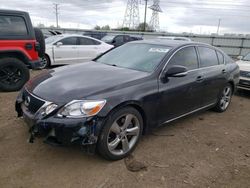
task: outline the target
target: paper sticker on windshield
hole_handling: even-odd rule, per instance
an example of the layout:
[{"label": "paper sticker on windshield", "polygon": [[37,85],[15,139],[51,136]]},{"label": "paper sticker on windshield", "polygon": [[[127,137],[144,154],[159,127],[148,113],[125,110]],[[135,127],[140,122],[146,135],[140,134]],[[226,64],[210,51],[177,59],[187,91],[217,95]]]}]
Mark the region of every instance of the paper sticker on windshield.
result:
[{"label": "paper sticker on windshield", "polygon": [[163,48],[150,48],[149,51],[150,52],[164,53],[166,53],[170,50],[169,49]]}]

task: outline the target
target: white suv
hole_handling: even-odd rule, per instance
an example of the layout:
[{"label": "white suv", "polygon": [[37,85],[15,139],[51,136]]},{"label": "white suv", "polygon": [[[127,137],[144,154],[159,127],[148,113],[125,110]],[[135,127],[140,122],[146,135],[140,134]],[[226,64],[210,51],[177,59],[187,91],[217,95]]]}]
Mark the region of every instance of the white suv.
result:
[{"label": "white suv", "polygon": [[113,48],[113,46],[106,43],[97,39],[85,36],[80,35],[76,35],[65,34],[61,35],[57,35],[50,37],[45,40],[46,44],[46,53],[44,62],[44,66],[42,68],[48,67],[52,65],[57,65],[72,64],[85,62],[89,61],[93,59],[99,55],[107,51],[112,48]]},{"label": "white suv", "polygon": [[250,90],[250,53],[248,54],[244,57],[239,57],[240,60],[236,62],[239,65],[240,69],[240,81],[238,87],[239,89]]}]

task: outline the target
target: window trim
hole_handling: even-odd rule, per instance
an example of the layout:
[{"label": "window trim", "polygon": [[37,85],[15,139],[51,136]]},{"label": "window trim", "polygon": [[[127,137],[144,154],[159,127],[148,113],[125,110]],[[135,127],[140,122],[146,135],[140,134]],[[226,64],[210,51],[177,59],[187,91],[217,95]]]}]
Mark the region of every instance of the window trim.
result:
[{"label": "window trim", "polygon": [[[222,65],[225,64],[225,57],[223,53],[218,50],[216,50],[217,57],[218,59],[219,65]],[[221,54],[223,58],[223,63],[221,64],[220,63],[218,54]]]},{"label": "window trim", "polygon": [[[219,62],[218,55],[217,54],[217,50],[214,48],[208,46],[202,45],[198,45],[196,46],[199,59],[200,64],[199,68],[208,68],[221,65]],[[201,66],[201,60],[200,55],[198,47],[199,49],[199,47],[208,48],[214,51],[216,55],[217,63],[219,64],[210,66],[202,67]]]},{"label": "window trim", "polygon": [[[223,65],[223,64],[220,64],[207,67],[201,67],[200,64],[200,54],[198,52],[198,47],[206,47],[216,51],[219,51],[216,48],[200,44],[188,44],[190,45],[183,46],[176,50],[171,55],[167,60],[160,72],[159,77],[158,75],[158,79],[161,80],[162,74],[164,74],[164,71],[172,58],[176,53],[183,49],[187,47],[194,47],[196,50],[197,55],[198,59],[198,67],[199,68],[190,70],[186,71],[189,72],[187,73],[199,70],[201,70],[217,66]],[[225,66],[225,58],[223,54],[224,60],[224,64]]]},{"label": "window trim", "polygon": [[[169,64],[174,57],[178,52],[186,48],[190,48],[190,47],[194,49],[196,55],[197,63],[197,68],[193,69],[190,70],[194,70],[200,68],[200,63],[198,54],[197,50],[195,46],[188,46],[184,48],[183,48],[174,54],[174,56],[173,55],[168,63]],[[167,69],[167,66],[166,67]]]},{"label": "window trim", "polygon": [[[83,46],[94,46],[101,45],[101,42],[98,41],[94,39],[86,37],[82,36],[84,37],[81,36],[76,37],[78,38],[78,44],[76,45]],[[92,43],[96,43],[97,44],[83,45],[81,44],[80,41],[81,38],[85,38],[84,39],[95,41]]]},{"label": "window trim", "polygon": [[7,16],[12,17],[16,17],[21,18],[25,26],[26,30],[26,34],[18,34],[20,35],[13,34],[3,35],[1,36],[16,37],[20,37],[29,36],[30,34],[30,32],[28,26],[26,22],[27,22],[25,17],[21,15],[10,15],[0,14],[0,16],[7,17]]},{"label": "window trim", "polygon": [[65,39],[72,38],[76,38],[77,40],[76,41],[76,45],[64,45],[62,42],[63,45],[61,46],[75,46],[79,45],[79,42],[77,37],[75,36],[68,36],[63,38],[62,38],[54,42],[53,45],[55,45],[59,42]]}]

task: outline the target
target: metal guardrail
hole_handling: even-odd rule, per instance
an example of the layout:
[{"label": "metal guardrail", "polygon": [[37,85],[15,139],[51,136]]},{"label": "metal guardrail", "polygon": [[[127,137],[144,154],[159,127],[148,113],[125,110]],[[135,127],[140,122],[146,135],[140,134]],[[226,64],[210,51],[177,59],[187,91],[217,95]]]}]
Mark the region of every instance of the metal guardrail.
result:
[{"label": "metal guardrail", "polygon": [[187,37],[194,41],[199,42],[207,43],[211,45],[215,46],[221,49],[229,55],[234,57],[236,56],[243,55],[243,56],[250,52],[250,36],[239,36],[207,35],[192,34],[186,33],[182,34],[168,33],[145,32],[121,31],[108,31],[92,30],[76,29],[60,28],[56,29],[46,28],[41,28],[44,33],[49,33],[49,30],[53,30],[58,31],[62,33],[75,33],[80,34],[92,32],[98,33],[99,32],[105,32],[111,34],[124,34],[137,35],[141,36],[145,39],[153,39],[158,37],[159,36],[174,36]]}]

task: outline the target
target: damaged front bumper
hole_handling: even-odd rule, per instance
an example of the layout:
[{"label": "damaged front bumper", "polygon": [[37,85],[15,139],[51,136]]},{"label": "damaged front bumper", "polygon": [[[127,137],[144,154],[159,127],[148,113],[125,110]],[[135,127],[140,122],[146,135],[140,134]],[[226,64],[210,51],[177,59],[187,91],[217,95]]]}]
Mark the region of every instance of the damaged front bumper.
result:
[{"label": "damaged front bumper", "polygon": [[61,145],[65,145],[78,144],[82,146],[86,146],[89,152],[94,152],[100,130],[102,125],[103,119],[97,116],[85,118],[76,118],[78,119],[70,118],[65,118],[57,117],[55,113],[48,116],[43,117],[38,113],[33,114],[29,110],[22,98],[19,97],[16,102],[16,109],[18,117],[22,117],[27,124],[29,128],[30,135],[29,142],[33,144],[35,137],[45,137],[44,142],[56,146]]}]

